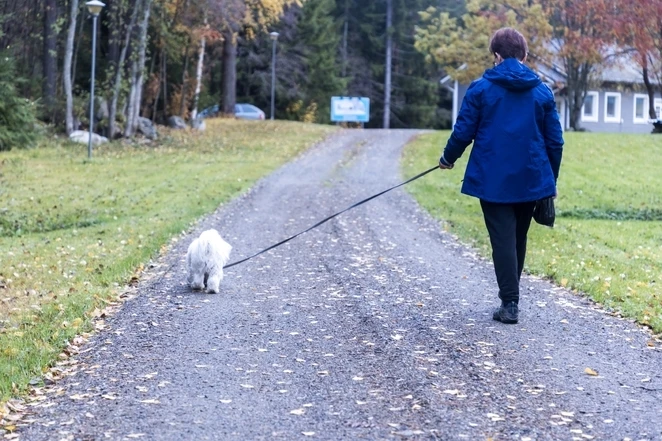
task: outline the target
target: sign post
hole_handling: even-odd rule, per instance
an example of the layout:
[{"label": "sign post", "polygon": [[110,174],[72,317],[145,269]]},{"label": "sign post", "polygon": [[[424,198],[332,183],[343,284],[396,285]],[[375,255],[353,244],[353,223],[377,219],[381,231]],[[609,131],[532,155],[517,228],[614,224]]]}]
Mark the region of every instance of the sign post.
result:
[{"label": "sign post", "polygon": [[360,122],[363,128],[363,123],[369,122],[370,110],[370,99],[365,97],[331,97],[331,121],[336,122]]}]

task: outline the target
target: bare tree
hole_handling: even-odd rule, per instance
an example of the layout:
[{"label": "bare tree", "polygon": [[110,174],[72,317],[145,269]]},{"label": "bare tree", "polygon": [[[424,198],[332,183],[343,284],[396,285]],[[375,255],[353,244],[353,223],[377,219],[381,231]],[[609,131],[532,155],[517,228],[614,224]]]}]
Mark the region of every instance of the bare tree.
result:
[{"label": "bare tree", "polygon": [[65,117],[66,123],[66,129],[67,135],[74,131],[73,106],[72,68],[72,62],[74,46],[74,40],[76,29],[78,10],[78,0],[70,0],[70,18],[66,44],[65,49],[63,74],[64,82],[64,89],[66,97],[66,113]]},{"label": "bare tree", "polygon": [[199,96],[201,91],[202,77],[204,63],[204,59],[206,44],[206,35],[205,33],[208,29],[207,17],[207,13],[205,11],[204,26],[204,31],[201,36],[196,73],[196,83],[193,102],[193,106],[191,114],[191,118],[192,120],[196,119],[198,111],[197,107],[198,107]]},{"label": "bare tree", "polygon": [[125,31],[124,41],[121,49],[116,67],[113,90],[113,94],[111,100],[109,112],[109,131],[108,135],[111,139],[114,137],[116,121],[117,107],[121,85],[123,67],[128,49],[130,44],[131,36],[138,14],[138,8],[136,4],[133,9],[130,20]]},{"label": "bare tree", "polygon": [[144,81],[144,70],[146,55],[147,37],[147,33],[152,0],[142,0],[142,8],[143,16],[139,32],[138,45],[138,58],[133,60],[131,70],[131,84],[128,107],[128,114],[125,132],[126,137],[133,136],[138,123],[138,119],[140,112],[140,107],[142,96],[142,88]]}]

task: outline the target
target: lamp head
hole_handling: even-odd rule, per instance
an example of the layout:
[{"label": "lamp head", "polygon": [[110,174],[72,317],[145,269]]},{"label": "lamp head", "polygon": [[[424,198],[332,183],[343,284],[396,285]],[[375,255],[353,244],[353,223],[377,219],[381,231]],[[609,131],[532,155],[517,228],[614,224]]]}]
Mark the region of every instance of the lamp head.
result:
[{"label": "lamp head", "polygon": [[93,0],[86,2],[86,5],[90,14],[95,17],[99,15],[105,4],[98,0]]},{"label": "lamp head", "polygon": [[269,34],[272,41],[273,39],[274,41],[278,39],[279,35],[279,33],[277,32],[272,32]]}]

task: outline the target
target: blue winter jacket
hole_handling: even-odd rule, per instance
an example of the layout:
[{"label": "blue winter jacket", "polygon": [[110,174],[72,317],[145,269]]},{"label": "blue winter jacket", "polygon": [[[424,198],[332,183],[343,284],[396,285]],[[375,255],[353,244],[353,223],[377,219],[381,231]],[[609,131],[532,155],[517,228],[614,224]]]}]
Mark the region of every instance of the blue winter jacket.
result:
[{"label": "blue winter jacket", "polygon": [[486,70],[483,77],[473,82],[467,90],[452,133],[444,150],[441,162],[452,164],[461,156],[468,145],[474,141],[462,186],[462,193],[490,202],[499,203],[515,203],[539,200],[556,194],[556,185],[561,161],[563,144],[562,131],[552,91],[532,70],[514,58],[508,58],[494,68]]}]

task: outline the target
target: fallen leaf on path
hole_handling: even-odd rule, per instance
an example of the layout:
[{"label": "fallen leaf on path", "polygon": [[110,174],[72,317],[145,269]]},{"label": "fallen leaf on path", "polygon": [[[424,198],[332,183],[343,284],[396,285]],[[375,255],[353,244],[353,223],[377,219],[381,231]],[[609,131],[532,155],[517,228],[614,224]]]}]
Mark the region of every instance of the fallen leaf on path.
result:
[{"label": "fallen leaf on path", "polygon": [[305,409],[301,408],[297,409],[295,409],[291,411],[290,410],[290,414],[297,415],[303,415],[305,413]]},{"label": "fallen leaf on path", "polygon": [[312,431],[308,432],[303,432],[301,433],[305,436],[314,436],[316,432]]},{"label": "fallen leaf on path", "polygon": [[598,376],[599,374],[598,372],[588,367],[583,371],[588,375],[593,376]]},{"label": "fallen leaf on path", "polygon": [[408,430],[400,431],[395,431],[391,433],[402,437],[410,437],[416,435],[421,435],[426,433],[420,430],[412,430],[406,429]]},{"label": "fallen leaf on path", "polygon": [[160,404],[160,401],[157,399],[148,399],[146,400],[140,400],[141,403],[150,404]]}]

